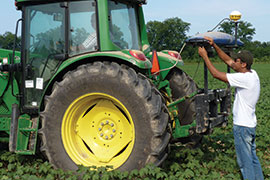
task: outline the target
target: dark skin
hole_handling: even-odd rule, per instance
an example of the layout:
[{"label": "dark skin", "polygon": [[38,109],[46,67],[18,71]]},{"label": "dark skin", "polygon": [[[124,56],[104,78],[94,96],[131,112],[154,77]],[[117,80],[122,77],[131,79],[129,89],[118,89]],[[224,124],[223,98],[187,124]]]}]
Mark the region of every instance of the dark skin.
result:
[{"label": "dark skin", "polygon": [[[235,61],[222,50],[215,44],[212,38],[208,37],[203,37],[207,40],[208,40],[210,45],[214,47],[218,55],[224,62],[225,63],[233,69],[234,71],[243,73],[248,72],[250,72],[251,71],[246,68],[247,64],[246,63],[241,61],[240,59],[236,59]],[[225,72],[221,72],[214,67],[208,56],[207,52],[204,47],[199,47],[198,50],[199,55],[202,57],[205,62],[207,67],[214,78],[218,79],[226,83],[228,83],[228,80]]]}]

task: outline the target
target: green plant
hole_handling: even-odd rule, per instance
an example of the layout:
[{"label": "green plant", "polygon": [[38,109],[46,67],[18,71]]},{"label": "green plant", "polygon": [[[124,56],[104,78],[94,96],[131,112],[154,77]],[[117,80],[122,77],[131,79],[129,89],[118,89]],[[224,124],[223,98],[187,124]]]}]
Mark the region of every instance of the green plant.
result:
[{"label": "green plant", "polygon": [[[226,128],[215,129],[212,135],[205,136],[200,147],[195,149],[190,149],[182,145],[172,145],[170,154],[162,167],[156,167],[152,165],[148,165],[140,170],[133,170],[129,172],[121,172],[117,170],[108,171],[111,167],[98,168],[94,167],[81,167],[76,171],[64,171],[60,169],[54,169],[49,163],[38,156],[22,156],[11,153],[4,150],[0,151],[0,180],[17,179],[34,180],[38,179],[59,180],[63,179],[72,180],[78,179],[79,175],[84,180],[90,179],[97,180],[107,180],[111,179],[118,180],[128,179],[133,180],[138,179],[153,180],[164,179],[168,180],[189,179],[199,180],[204,179],[211,179],[236,180],[241,179],[239,168],[236,162],[232,130],[232,118],[230,115],[229,124]],[[261,93],[256,112],[258,120],[256,144],[257,146],[257,153],[263,168],[265,179],[270,179],[270,141],[269,132],[270,126],[269,122],[270,116],[270,90],[269,81],[270,75],[268,72],[270,64],[260,63],[252,66],[259,73],[261,84]],[[197,66],[196,64],[186,64],[183,70],[192,76]],[[203,77],[198,76],[203,73],[203,66],[202,62],[198,70],[198,74],[194,79],[202,87]],[[226,86],[225,84],[213,79],[209,76],[211,88]],[[226,71],[226,66],[220,63],[215,65],[221,70]]]}]

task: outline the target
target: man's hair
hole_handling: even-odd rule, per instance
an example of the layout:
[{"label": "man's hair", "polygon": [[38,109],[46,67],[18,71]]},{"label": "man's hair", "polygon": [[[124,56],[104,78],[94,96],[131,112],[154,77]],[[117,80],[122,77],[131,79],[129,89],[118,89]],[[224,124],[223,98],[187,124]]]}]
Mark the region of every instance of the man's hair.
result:
[{"label": "man's hair", "polygon": [[242,50],[237,53],[232,55],[232,57],[234,60],[238,59],[242,60],[240,61],[246,63],[246,67],[249,71],[251,68],[252,63],[253,65],[253,56],[251,52],[246,50]]}]

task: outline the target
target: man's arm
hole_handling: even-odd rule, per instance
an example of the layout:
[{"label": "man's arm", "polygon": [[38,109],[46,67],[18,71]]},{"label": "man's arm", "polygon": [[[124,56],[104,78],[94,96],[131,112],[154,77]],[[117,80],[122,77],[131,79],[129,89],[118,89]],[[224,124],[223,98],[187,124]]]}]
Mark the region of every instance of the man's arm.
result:
[{"label": "man's arm", "polygon": [[220,58],[221,59],[228,65],[231,67],[233,66],[234,62],[234,60],[229,56],[220,48],[219,47],[219,46],[215,44],[212,38],[208,37],[203,37],[207,40],[208,40],[210,45],[214,47],[217,53]]},{"label": "man's arm", "polygon": [[211,61],[210,60],[207,54],[207,52],[204,47],[199,47],[198,51],[199,55],[203,58],[206,64],[206,65],[213,77],[222,81],[228,83],[228,81],[227,76],[225,72],[221,72],[215,68]]}]

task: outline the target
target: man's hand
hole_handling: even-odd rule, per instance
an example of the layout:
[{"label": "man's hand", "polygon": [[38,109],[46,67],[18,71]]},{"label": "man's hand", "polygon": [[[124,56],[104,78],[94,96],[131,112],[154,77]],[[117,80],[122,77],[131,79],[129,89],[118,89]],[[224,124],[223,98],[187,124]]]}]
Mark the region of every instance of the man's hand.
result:
[{"label": "man's hand", "polygon": [[226,74],[227,73],[221,72],[214,67],[214,66],[208,57],[207,51],[206,51],[204,47],[199,47],[198,50],[199,55],[202,57],[206,65],[213,77],[227,83],[228,81]]},{"label": "man's hand", "polygon": [[213,39],[210,37],[205,36],[204,39],[208,41],[209,45],[213,46],[215,49],[217,53],[220,58],[221,59],[229,66],[233,68],[234,64],[234,60],[229,56],[221,49],[218,47],[219,46],[215,44]]},{"label": "man's hand", "polygon": [[206,49],[203,47],[199,47],[198,50],[199,55],[204,59],[207,57],[208,57],[208,55]]},{"label": "man's hand", "polygon": [[215,43],[214,42],[212,38],[205,36],[204,39],[206,39],[209,43],[211,46]]}]

